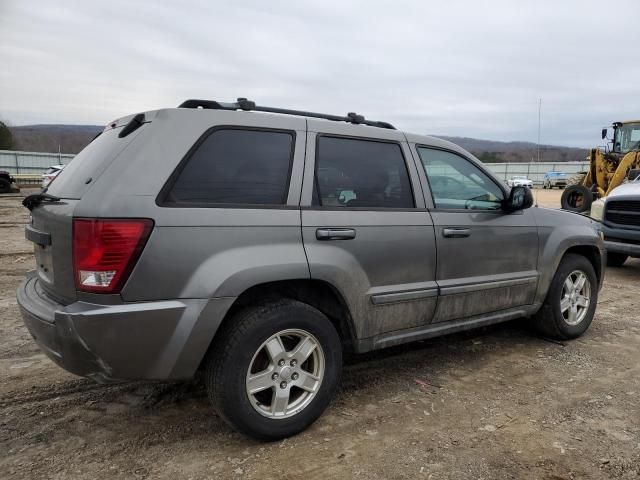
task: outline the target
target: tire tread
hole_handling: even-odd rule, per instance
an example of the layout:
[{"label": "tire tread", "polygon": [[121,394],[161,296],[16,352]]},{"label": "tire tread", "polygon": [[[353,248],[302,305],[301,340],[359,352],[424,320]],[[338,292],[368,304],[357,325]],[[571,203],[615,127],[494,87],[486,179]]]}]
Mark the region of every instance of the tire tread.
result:
[{"label": "tire tread", "polygon": [[[559,264],[555,274],[550,285],[549,290],[541,308],[533,317],[533,327],[541,334],[546,337],[561,340],[567,340],[575,338],[583,334],[588,328],[595,314],[595,308],[597,304],[598,290],[598,285],[591,280],[597,278],[593,266],[587,258],[581,255],[574,253],[569,253],[564,256]],[[565,277],[569,272],[564,270],[571,270],[579,267],[578,266],[584,267],[587,271],[591,285],[591,300],[593,307],[590,307],[591,311],[591,318],[586,318],[580,325],[583,330],[577,332],[573,332],[560,316],[553,303],[553,297],[558,288],[561,288],[560,282],[564,282]]]},{"label": "tire tread", "polygon": [[[342,348],[338,334],[328,318],[314,307],[299,301],[283,298],[252,305],[239,310],[223,324],[216,335],[205,360],[203,376],[208,397],[221,419],[241,433],[262,440],[272,441],[295,434],[305,428],[318,418],[337,390],[339,384],[342,358]],[[238,383],[237,371],[230,376],[230,368],[235,368],[238,354],[256,329],[265,329],[265,317],[277,315],[279,310],[283,310],[282,315],[291,317],[292,309],[299,313],[304,310],[315,316],[317,320],[325,319],[327,323],[322,326],[315,323],[329,343],[325,348],[326,362],[333,362],[333,374],[328,373],[330,364],[326,366],[324,384],[314,400],[302,412],[286,419],[267,420],[278,423],[268,425],[258,412],[249,412],[237,404]],[[217,388],[225,384],[228,388]],[[252,422],[249,418],[257,414]]]}]

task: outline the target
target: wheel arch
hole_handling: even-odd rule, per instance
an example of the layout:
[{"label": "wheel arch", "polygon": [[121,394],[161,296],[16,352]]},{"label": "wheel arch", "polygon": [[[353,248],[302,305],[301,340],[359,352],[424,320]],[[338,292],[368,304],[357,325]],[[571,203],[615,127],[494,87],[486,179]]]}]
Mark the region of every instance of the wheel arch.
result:
[{"label": "wheel arch", "polygon": [[[327,316],[336,329],[344,350],[350,352],[354,350],[355,333],[353,321],[350,311],[343,296],[339,290],[327,282],[315,279],[302,278],[268,282],[257,284],[245,289],[234,301],[225,314],[217,329],[216,333],[229,326],[237,312],[243,309],[254,305],[258,305],[284,298],[300,301],[317,309]],[[205,353],[200,363],[201,368],[206,357]],[[210,341],[210,345],[214,342],[215,334]]]},{"label": "wheel arch", "polygon": [[536,299],[536,303],[542,304],[546,297],[551,284],[552,280],[556,273],[562,260],[566,255],[571,253],[580,255],[588,259],[591,264],[594,268],[599,286],[601,286],[604,276],[603,257],[600,248],[595,244],[586,241],[582,242],[578,241],[567,241],[565,242],[549,242],[542,253],[540,262],[549,266],[541,272]]},{"label": "wheel arch", "polygon": [[602,259],[600,251],[596,246],[588,245],[578,245],[570,247],[566,250],[562,256],[563,259],[567,254],[574,253],[586,257],[590,262],[594,268],[599,285],[602,283],[604,270],[603,272]]}]

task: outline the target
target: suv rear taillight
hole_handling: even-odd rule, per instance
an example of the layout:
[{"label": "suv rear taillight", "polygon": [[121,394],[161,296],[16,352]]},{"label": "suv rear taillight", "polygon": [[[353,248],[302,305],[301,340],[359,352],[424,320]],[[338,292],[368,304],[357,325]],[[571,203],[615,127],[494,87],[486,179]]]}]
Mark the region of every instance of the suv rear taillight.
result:
[{"label": "suv rear taillight", "polygon": [[74,271],[76,288],[81,291],[107,293],[118,293],[126,281],[141,253],[153,228],[153,221],[149,219],[100,219],[74,218],[73,223],[73,249]]}]

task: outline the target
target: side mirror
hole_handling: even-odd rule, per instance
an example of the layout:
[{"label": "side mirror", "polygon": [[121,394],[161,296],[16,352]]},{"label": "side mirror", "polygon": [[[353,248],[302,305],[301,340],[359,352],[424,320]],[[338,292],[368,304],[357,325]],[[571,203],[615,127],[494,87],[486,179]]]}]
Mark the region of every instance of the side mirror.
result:
[{"label": "side mirror", "polygon": [[529,208],[533,205],[534,201],[533,195],[530,188],[522,186],[513,186],[509,196],[503,203],[503,209],[507,212],[512,212]]},{"label": "side mirror", "polygon": [[602,131],[602,139],[606,139],[607,137],[607,132],[608,134],[607,128],[603,128]]}]

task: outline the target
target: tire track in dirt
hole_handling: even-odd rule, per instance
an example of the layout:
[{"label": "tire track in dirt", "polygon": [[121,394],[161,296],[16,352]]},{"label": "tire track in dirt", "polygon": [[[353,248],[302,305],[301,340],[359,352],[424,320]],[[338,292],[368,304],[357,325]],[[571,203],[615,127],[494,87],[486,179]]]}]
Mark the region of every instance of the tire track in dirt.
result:
[{"label": "tire track in dirt", "polygon": [[15,256],[21,256],[32,255],[34,251],[18,251],[14,252],[0,252],[0,258],[3,258]]},{"label": "tire track in dirt", "polygon": [[39,386],[36,393],[33,389],[24,389],[7,392],[0,400],[0,410],[40,403],[59,398],[74,401],[89,401],[95,399],[95,394],[99,393],[101,401],[111,401],[119,395],[131,394],[139,398],[138,405],[144,408],[150,408],[175,403],[188,398],[197,398],[205,396],[204,388],[202,384],[196,380],[188,382],[127,382],[108,384],[100,384],[88,379],[80,379],[62,382],[57,384]]},{"label": "tire track in dirt", "polygon": [[63,382],[58,384],[40,386],[35,393],[33,389],[9,391],[0,399],[0,408],[4,408],[19,405],[46,401],[54,398],[63,397],[86,393],[101,390],[105,392],[121,391],[139,384],[124,383],[122,384],[98,384],[90,380],[81,379]]}]

